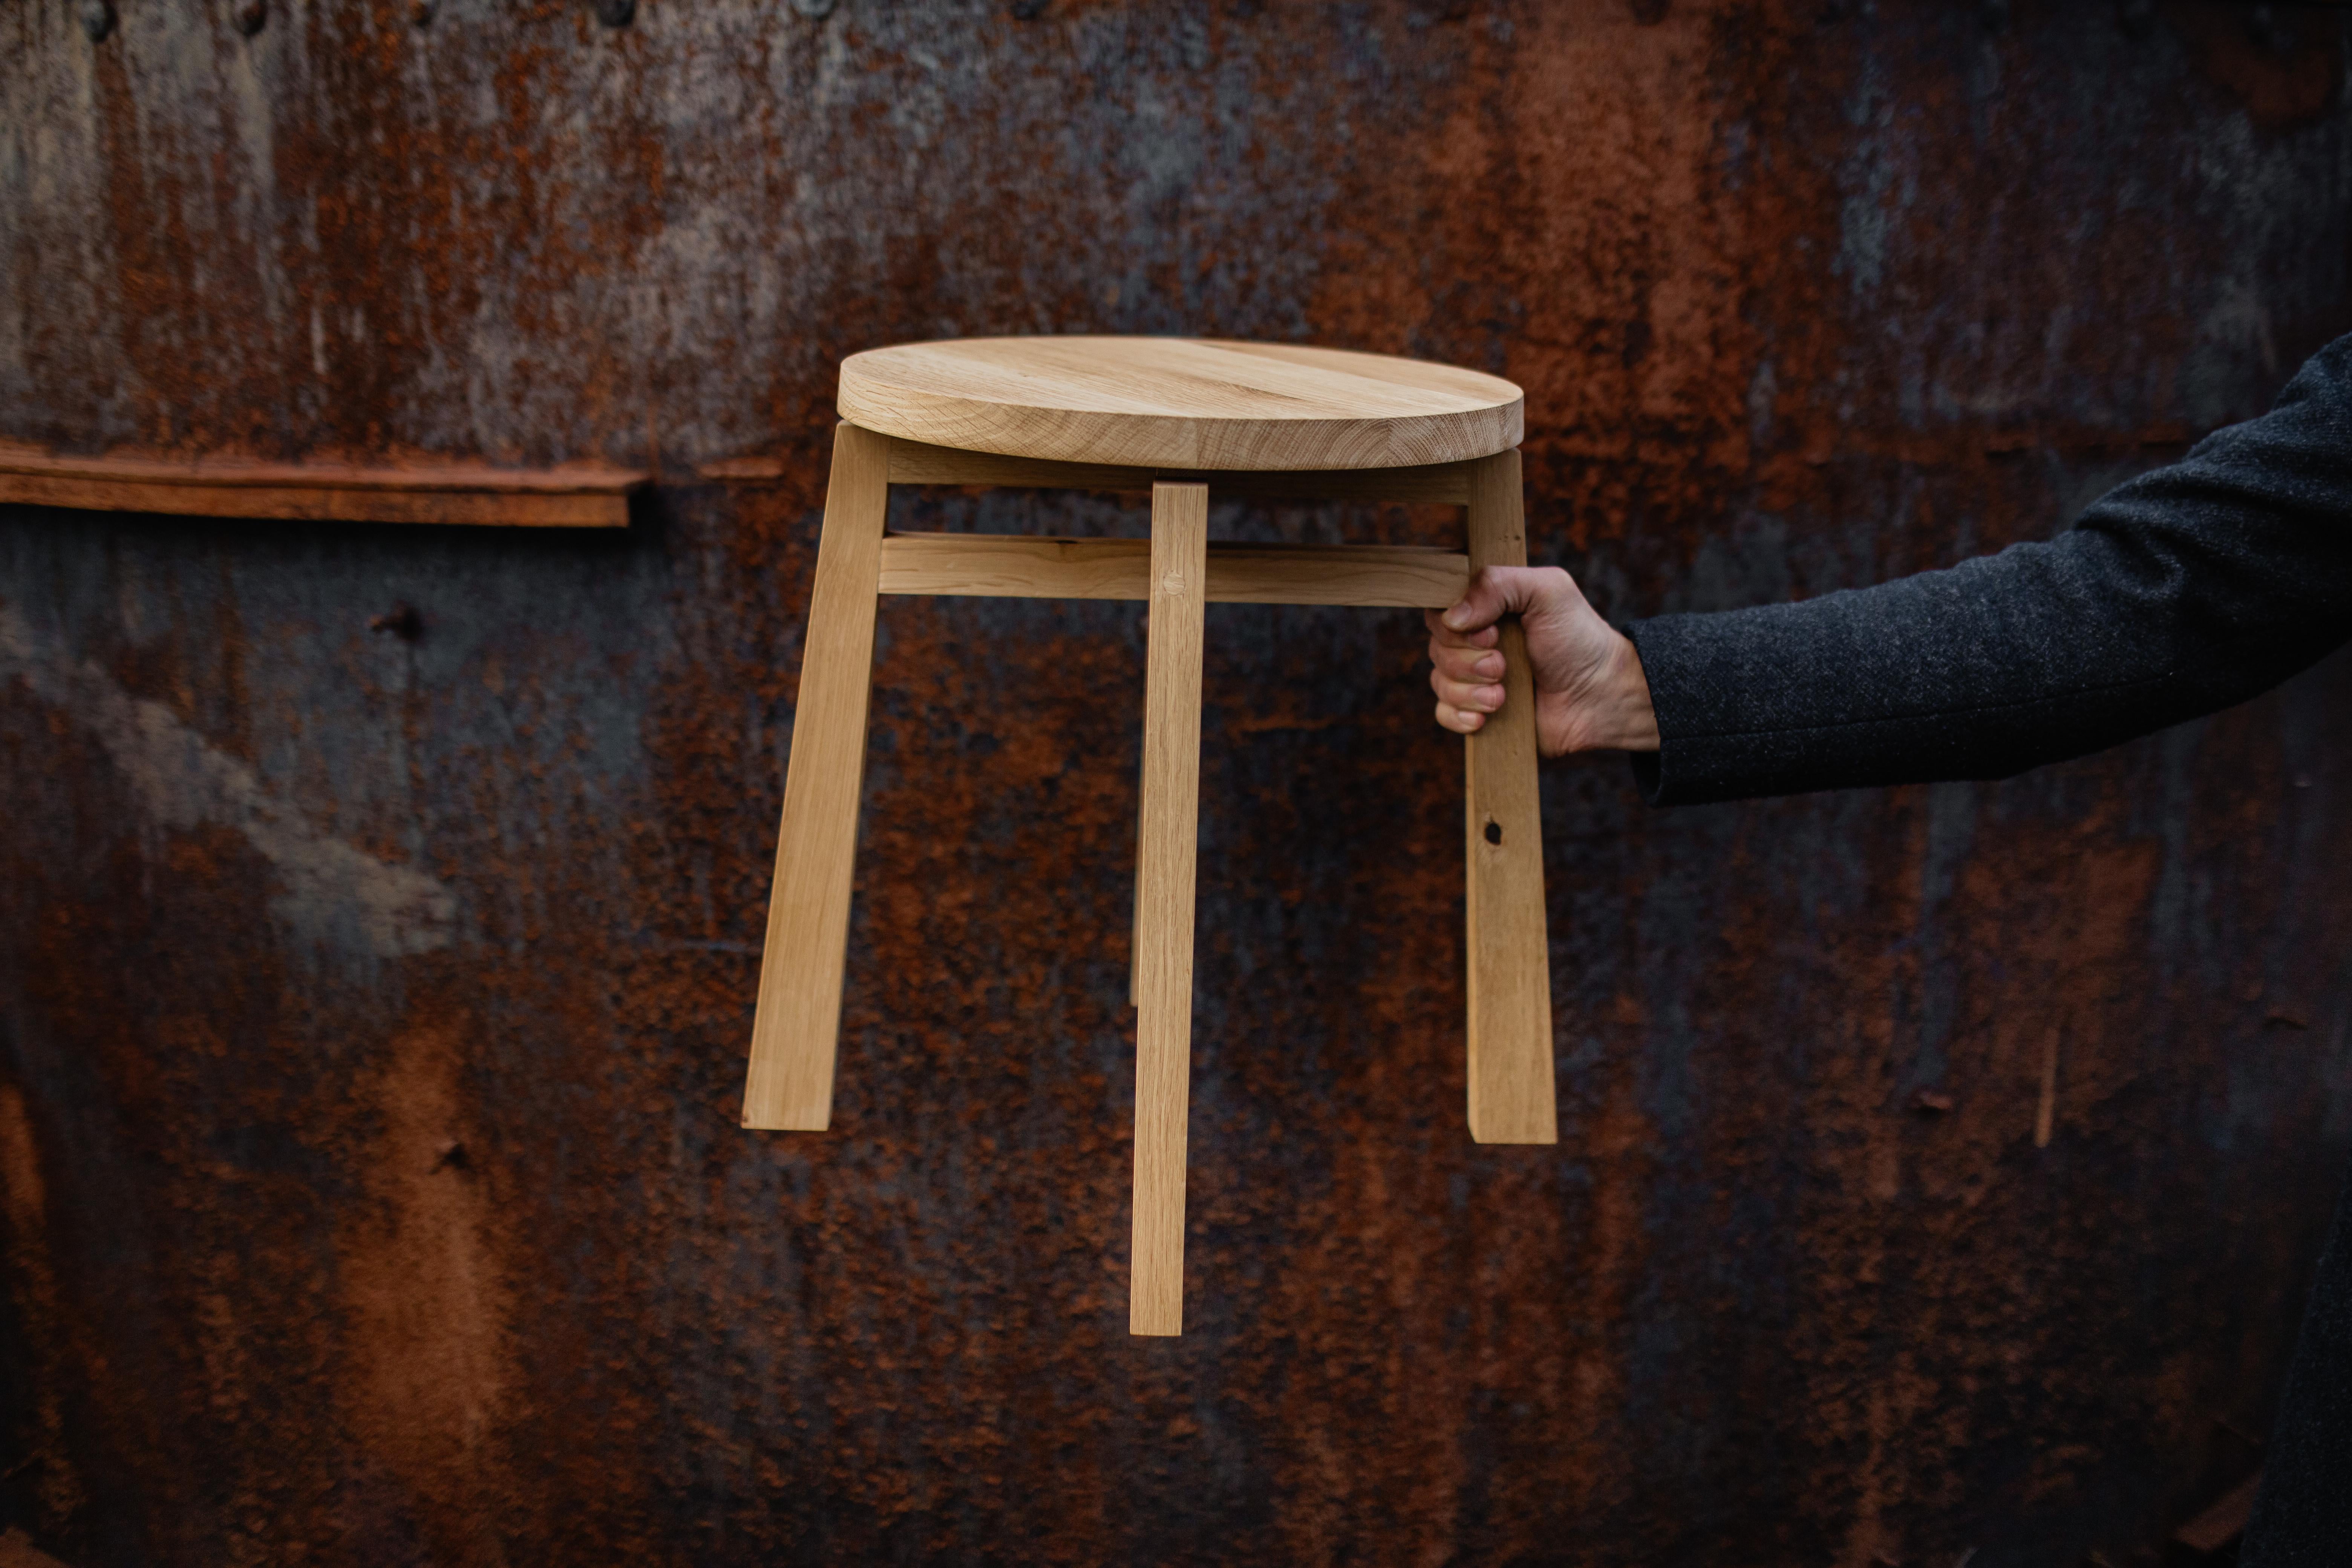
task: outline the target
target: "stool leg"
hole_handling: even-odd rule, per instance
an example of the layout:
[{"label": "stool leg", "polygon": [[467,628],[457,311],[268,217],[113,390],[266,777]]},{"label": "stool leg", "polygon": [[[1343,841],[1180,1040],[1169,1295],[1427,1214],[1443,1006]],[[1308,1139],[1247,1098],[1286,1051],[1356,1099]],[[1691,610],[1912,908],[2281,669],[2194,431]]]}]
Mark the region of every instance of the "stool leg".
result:
[{"label": "stool leg", "polygon": [[[1466,741],[1467,982],[1468,1121],[1475,1140],[1484,1142],[1550,1144],[1558,1141],[1533,691],[1523,629],[1514,616],[1502,624],[1500,644],[1507,661],[1504,709]],[[1467,533],[1470,567],[1527,564],[1520,458],[1516,448],[1482,461],[1471,478]]]},{"label": "stool leg", "polygon": [[889,439],[846,423],[837,427],[804,647],[742,1115],[746,1128],[822,1131],[829,1125],[856,837],[882,542],[887,513]]},{"label": "stool leg", "polygon": [[1205,594],[1207,489],[1201,484],[1162,484],[1153,489],[1135,977],[1138,1011],[1130,1331],[1140,1336],[1181,1334],[1197,831],[1201,690]]}]

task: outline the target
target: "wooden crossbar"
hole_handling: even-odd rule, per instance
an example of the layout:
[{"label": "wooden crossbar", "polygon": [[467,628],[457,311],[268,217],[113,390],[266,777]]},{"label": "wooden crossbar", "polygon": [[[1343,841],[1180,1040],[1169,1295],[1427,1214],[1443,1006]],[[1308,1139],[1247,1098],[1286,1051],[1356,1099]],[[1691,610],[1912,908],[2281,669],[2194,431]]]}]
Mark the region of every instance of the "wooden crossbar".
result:
[{"label": "wooden crossbar", "polygon": [[[879,591],[884,594],[1136,600],[1150,597],[1149,540],[1079,539],[959,533],[893,533],[881,545]],[[1468,556],[1439,548],[1413,546],[1318,546],[1210,544],[1205,596],[1208,602],[1443,608],[1460,599],[1468,577]]]}]

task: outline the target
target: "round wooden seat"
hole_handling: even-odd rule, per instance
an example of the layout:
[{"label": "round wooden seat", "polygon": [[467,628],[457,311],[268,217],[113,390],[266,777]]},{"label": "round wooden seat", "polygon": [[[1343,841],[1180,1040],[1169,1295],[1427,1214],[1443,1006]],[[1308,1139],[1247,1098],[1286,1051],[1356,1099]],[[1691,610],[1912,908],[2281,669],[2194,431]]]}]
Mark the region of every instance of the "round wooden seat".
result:
[{"label": "round wooden seat", "polygon": [[1171,469],[1275,471],[1410,467],[1483,458],[1517,447],[1522,437],[1524,397],[1519,386],[1481,373],[1403,358],[1286,344],[1149,337],[1045,336],[944,341],[885,347],[851,355],[841,364],[838,407],[845,420],[881,434],[955,448],[1034,458]]}]

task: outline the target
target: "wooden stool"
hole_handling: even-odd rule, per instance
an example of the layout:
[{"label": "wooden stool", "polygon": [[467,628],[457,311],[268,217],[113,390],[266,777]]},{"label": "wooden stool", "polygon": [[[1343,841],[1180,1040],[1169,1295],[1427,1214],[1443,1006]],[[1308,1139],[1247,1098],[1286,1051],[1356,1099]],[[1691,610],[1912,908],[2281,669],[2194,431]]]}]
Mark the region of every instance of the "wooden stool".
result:
[{"label": "wooden stool", "polygon": [[[908,344],[852,355],[841,367],[838,426],[810,611],[742,1118],[749,1129],[825,1130],[830,1120],[877,595],[901,594],[1149,600],[1150,607],[1132,999],[1138,1009],[1130,1331],[1181,1333],[1203,605],[1208,601],[1416,607],[1450,605],[1475,568],[1526,563],[1520,473],[1521,390],[1500,378],[1422,362],[1289,345],[1144,338],[1045,337]],[[1501,713],[1466,741],[1468,1123],[1480,1142],[1553,1143],[1556,1129],[1533,700],[1523,635],[1512,620],[1502,628],[1507,700]],[[1150,492],[1152,531],[1146,541],[885,532],[891,483],[1060,488]],[[1210,489],[1262,498],[1463,504],[1467,510],[1467,554],[1430,548],[1210,545],[1205,533]]]}]

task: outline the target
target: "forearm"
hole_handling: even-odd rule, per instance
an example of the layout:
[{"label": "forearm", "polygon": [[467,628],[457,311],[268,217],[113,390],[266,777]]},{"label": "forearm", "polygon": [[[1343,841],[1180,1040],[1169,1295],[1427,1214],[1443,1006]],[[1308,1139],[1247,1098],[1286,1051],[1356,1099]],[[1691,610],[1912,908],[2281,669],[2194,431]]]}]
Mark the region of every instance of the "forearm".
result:
[{"label": "forearm", "polygon": [[1660,752],[1634,762],[1647,794],[1663,805],[1934,779],[1997,777],[2095,750],[2243,700],[2310,663],[2352,633],[2352,343],[2337,343],[2311,362],[2271,415],[2210,438],[2183,461],[2112,491],[2061,538],[1863,590],[1744,611],[1658,617],[1625,628],[1640,653],[1662,741]]}]

